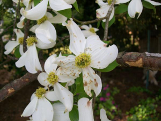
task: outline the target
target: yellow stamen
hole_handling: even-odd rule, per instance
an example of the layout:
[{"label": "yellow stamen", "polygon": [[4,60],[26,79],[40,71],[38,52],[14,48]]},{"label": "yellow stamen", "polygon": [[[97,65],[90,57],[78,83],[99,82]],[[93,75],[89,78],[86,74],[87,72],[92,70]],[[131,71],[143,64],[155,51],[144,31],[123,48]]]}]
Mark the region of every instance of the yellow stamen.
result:
[{"label": "yellow stamen", "polygon": [[21,44],[22,46],[24,37],[20,37],[19,40],[18,38],[19,44]]},{"label": "yellow stamen", "polygon": [[83,53],[81,54],[75,58],[75,65],[80,68],[84,68],[88,66],[88,64],[89,66],[91,62],[91,58],[90,54]]},{"label": "yellow stamen", "polygon": [[28,46],[31,46],[35,43],[37,43],[37,41],[36,37],[30,37],[26,39],[26,42]]},{"label": "yellow stamen", "polygon": [[90,32],[95,33],[95,29],[93,27],[89,29]]},{"label": "yellow stamen", "polygon": [[35,93],[38,98],[42,98],[43,96],[46,92],[47,91],[43,88],[41,87],[35,91],[37,92]]},{"label": "yellow stamen", "polygon": [[58,82],[58,77],[54,72],[50,72],[47,79],[48,82],[53,85]]},{"label": "yellow stamen", "polygon": [[37,24],[40,24],[44,22],[48,19],[47,16],[43,16],[41,19],[37,20]]},{"label": "yellow stamen", "polygon": [[112,4],[112,0],[107,0],[107,1],[110,6]]}]

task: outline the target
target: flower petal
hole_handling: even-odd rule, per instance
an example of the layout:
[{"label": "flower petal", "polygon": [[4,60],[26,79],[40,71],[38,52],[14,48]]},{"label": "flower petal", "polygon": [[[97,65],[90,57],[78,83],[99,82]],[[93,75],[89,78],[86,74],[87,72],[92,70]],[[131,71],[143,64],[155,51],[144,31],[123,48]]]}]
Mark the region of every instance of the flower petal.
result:
[{"label": "flower petal", "polygon": [[19,29],[14,29],[15,34],[16,32],[17,42],[19,38],[24,37],[24,33],[21,33],[23,32]]},{"label": "flower petal", "polygon": [[82,32],[81,30],[75,22],[71,19],[66,26],[70,34],[70,43],[69,48],[75,55],[79,55],[79,54],[84,52],[84,50],[86,42],[85,37]]},{"label": "flower petal", "polygon": [[42,41],[42,42],[46,43],[50,43],[56,40],[56,35],[57,37],[55,27],[48,21],[43,22],[45,23],[40,24],[40,25],[35,31],[36,37]]},{"label": "flower petal", "polygon": [[43,72],[39,74],[37,78],[37,79],[42,86],[43,84],[43,86],[47,87],[49,84],[47,80],[48,75],[44,72]]},{"label": "flower petal", "polygon": [[25,17],[23,15],[20,19],[20,22],[17,23],[17,27],[19,28],[23,28],[24,27],[24,23]]},{"label": "flower petal", "polygon": [[36,109],[32,116],[33,120],[34,121],[52,121],[54,112],[53,111],[53,107],[50,102],[46,99],[45,98],[41,98],[38,100],[38,104]]},{"label": "flower petal", "polygon": [[42,18],[45,14],[47,10],[47,8],[48,0],[44,0],[37,5],[31,9],[27,11],[22,8],[21,10],[21,14],[28,19],[33,20],[37,20]]},{"label": "flower petal", "polygon": [[54,63],[54,62],[56,58],[56,54],[53,54],[55,55],[51,55],[50,58],[49,56],[45,62],[44,67],[44,68],[47,73],[48,75],[49,73],[54,71],[55,73],[57,66],[58,65]]},{"label": "flower petal", "polygon": [[131,0],[116,0],[115,4],[126,3],[130,1]]},{"label": "flower petal", "polygon": [[16,41],[9,41],[5,46],[5,50],[7,50],[3,53],[6,54],[6,55],[10,53],[11,53],[11,52],[15,47],[19,45],[20,44]]},{"label": "flower petal", "polygon": [[96,2],[100,7],[104,5],[107,5],[109,3],[106,3],[101,0],[96,0]]},{"label": "flower petal", "polygon": [[140,16],[143,9],[143,6],[141,0],[133,0],[129,3],[128,8],[128,13],[131,18],[134,18],[136,13],[139,13],[138,18]]},{"label": "flower petal", "polygon": [[59,101],[63,103],[66,109],[65,108],[65,113],[67,111],[71,111],[73,106],[73,94],[67,89],[58,83],[57,82],[54,86],[54,90],[56,94],[58,99],[59,99]]},{"label": "flower petal", "polygon": [[54,103],[53,106],[54,111],[54,115],[53,120],[56,121],[71,121],[69,117],[69,112],[64,113],[65,111],[65,106],[61,103]]},{"label": "flower petal", "polygon": [[51,18],[48,18],[48,20],[52,23],[64,23],[67,19],[68,18],[62,15],[57,12],[56,13],[57,15]]},{"label": "flower petal", "polygon": [[91,90],[95,90],[94,91],[97,97],[100,93],[102,88],[102,83],[100,78],[97,74],[96,75],[94,71],[91,67],[87,67],[83,69],[83,77],[84,89],[88,96],[89,94],[90,98],[92,95]]},{"label": "flower petal", "polygon": [[101,109],[100,112],[100,117],[101,121],[111,121],[107,118],[106,111],[103,109]]},{"label": "flower petal", "polygon": [[94,121],[93,113],[92,104],[92,100],[90,100],[87,98],[81,98],[80,100],[79,98],[78,105],[79,117],[79,121]]},{"label": "flower petal", "polygon": [[72,6],[68,4],[63,0],[49,0],[50,6],[53,10],[58,11],[67,9],[72,8]]},{"label": "flower petal", "polygon": [[23,55],[24,54],[23,49],[23,45],[20,44],[19,49],[20,54]]},{"label": "flower petal", "polygon": [[86,25],[83,25],[82,24],[81,29],[89,30],[91,28]]},{"label": "flower petal", "polygon": [[31,27],[30,30],[31,31],[34,33],[35,33],[35,30],[41,25],[35,25]]},{"label": "flower petal", "polygon": [[92,32],[86,30],[82,30],[83,33],[85,37],[88,37],[92,35],[96,35],[96,33],[92,33]]},{"label": "flower petal", "polygon": [[64,0],[66,3],[71,4],[75,3],[76,0]]},{"label": "flower petal", "polygon": [[161,3],[150,0],[144,0],[146,1],[150,3],[151,3],[151,4],[156,6],[161,5]]},{"label": "flower petal", "polygon": [[56,42],[54,41],[50,43],[45,43],[43,42],[39,39],[38,38],[36,46],[41,49],[46,49],[53,48],[55,46]]},{"label": "flower petal", "polygon": [[111,45],[113,46],[106,47],[106,44],[100,40],[99,36],[95,35],[93,35],[87,38],[87,42],[85,52],[90,54],[91,56],[91,62],[90,66],[95,67],[93,68],[101,69],[105,68],[111,63],[115,60],[118,54],[118,50],[116,46],[117,45]]},{"label": "flower petal", "polygon": [[59,100],[55,91],[50,91],[46,92],[45,96],[48,100],[53,101],[58,101]]},{"label": "flower petal", "polygon": [[23,112],[22,115],[23,117],[27,117],[33,114],[36,109],[37,104],[38,100],[38,98],[36,97],[32,100],[31,101],[27,106]]}]

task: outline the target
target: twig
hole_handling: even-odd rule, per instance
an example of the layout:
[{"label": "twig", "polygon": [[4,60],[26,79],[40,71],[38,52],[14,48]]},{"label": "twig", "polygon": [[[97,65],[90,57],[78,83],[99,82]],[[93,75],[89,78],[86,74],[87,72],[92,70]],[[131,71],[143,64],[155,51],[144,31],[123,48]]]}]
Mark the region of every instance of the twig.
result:
[{"label": "twig", "polygon": [[109,19],[111,14],[114,7],[115,0],[113,0],[110,7],[106,16],[106,20],[104,32],[104,36],[103,40],[106,41],[107,41],[108,35],[108,29]]},{"label": "twig", "polygon": [[11,59],[12,60],[13,60],[17,61],[18,59],[18,58],[8,55],[6,56]]},{"label": "twig", "polygon": [[6,64],[12,60],[10,59],[5,60],[2,64],[1,62],[0,67]]},{"label": "twig", "polygon": [[37,77],[39,73],[35,74],[26,73],[25,75],[18,79],[17,79],[6,85],[0,90],[0,102],[1,102],[12,95],[17,91],[19,90],[28,84],[32,82],[37,79]]},{"label": "twig", "polygon": [[29,28],[30,20],[27,20],[26,24],[25,22],[24,33],[23,46],[23,51],[26,52],[27,48],[26,40],[28,36]]}]

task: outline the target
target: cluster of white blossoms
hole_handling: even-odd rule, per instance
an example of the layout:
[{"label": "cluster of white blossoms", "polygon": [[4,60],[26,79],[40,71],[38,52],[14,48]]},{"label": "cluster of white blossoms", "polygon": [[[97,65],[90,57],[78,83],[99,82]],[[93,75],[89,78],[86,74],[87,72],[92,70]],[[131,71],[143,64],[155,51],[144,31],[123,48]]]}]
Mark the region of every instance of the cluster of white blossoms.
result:
[{"label": "cluster of white blossoms", "polygon": [[[117,4],[126,3],[130,1],[129,5],[128,6],[128,13],[131,18],[135,18],[136,13],[138,13],[138,19],[141,14],[143,9],[143,6],[141,1],[144,1],[142,0],[115,0],[114,3]],[[101,18],[106,16],[111,4],[113,0],[106,0],[108,2],[103,2],[104,0],[96,0],[96,2],[100,7],[100,8],[96,10],[96,16],[97,18]],[[155,2],[151,0],[144,0],[145,1],[151,3],[151,4],[156,6],[161,5],[161,3]],[[109,19],[110,20],[113,18],[114,14],[114,9],[113,9]],[[105,19],[104,18],[103,22],[107,21]]]},{"label": "cluster of white blossoms", "polygon": [[[24,26],[25,19],[36,20],[37,24],[30,28],[30,31],[36,35],[34,36],[28,36],[26,40],[24,40],[24,33],[19,29],[13,29],[17,37],[16,41],[9,41],[5,46],[5,54],[10,54],[18,45],[21,56],[16,63],[16,66],[19,68],[25,66],[26,70],[30,73],[34,74],[41,71],[37,78],[39,82],[43,87],[38,88],[31,97],[31,101],[24,110],[22,114],[23,117],[29,117],[33,121],[70,121],[69,115],[70,111],[72,111],[74,103],[74,97],[73,93],[69,90],[71,85],[75,84],[75,81],[81,74],[83,79],[82,81],[85,93],[89,96],[90,100],[84,97],[78,100],[78,107],[79,117],[79,121],[94,121],[94,118],[92,106],[92,99],[94,95],[97,96],[99,95],[102,89],[102,82],[100,77],[95,73],[94,69],[104,69],[111,63],[115,60],[118,54],[118,49],[116,45],[114,45],[107,47],[107,44],[100,40],[99,36],[95,33],[99,30],[90,26],[85,25],[81,26],[82,30],[79,27],[72,19],[67,20],[66,17],[59,13],[59,11],[68,9],[72,8],[72,4],[76,2],[76,0],[43,0],[35,6],[33,0],[22,0],[25,8],[21,8],[21,14],[22,16],[19,23],[17,25],[18,28],[23,28]],[[44,72],[39,60],[38,55],[37,48],[42,49],[47,49],[55,47],[57,36],[56,30],[52,23],[57,24],[61,24],[67,28],[69,32],[70,36],[70,41],[69,48],[73,55],[63,56],[60,52],[59,56],[55,55],[51,55],[45,62],[44,67]],[[134,17],[136,12],[141,14],[142,8],[141,0],[132,0],[129,5],[129,16]],[[105,3],[101,0],[96,0],[100,7],[97,11],[97,18],[104,17],[107,13],[112,0],[108,0],[108,3]],[[108,121],[105,110],[101,108],[100,113],[100,117],[101,121]],[[116,4],[129,2],[131,0],[116,0],[115,3]],[[154,2],[150,0],[145,0],[154,5],[160,5],[160,3]],[[26,41],[27,46],[27,50],[25,53],[23,50],[23,46]],[[12,0],[17,4],[20,0]],[[111,19],[114,14],[114,8],[110,18]],[[51,10],[50,12],[47,12],[47,8]]]}]

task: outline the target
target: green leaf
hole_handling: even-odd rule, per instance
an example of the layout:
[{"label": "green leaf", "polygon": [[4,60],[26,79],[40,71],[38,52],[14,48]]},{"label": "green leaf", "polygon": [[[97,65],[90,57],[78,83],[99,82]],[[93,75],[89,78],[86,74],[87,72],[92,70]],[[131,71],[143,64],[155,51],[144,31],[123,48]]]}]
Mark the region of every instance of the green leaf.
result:
[{"label": "green leaf", "polygon": [[[115,15],[109,22],[108,29],[115,21]],[[105,28],[105,22],[102,22],[102,27]]]},{"label": "green leaf", "polygon": [[66,10],[56,11],[68,18],[71,18],[72,14],[72,13],[71,9],[64,9]]},{"label": "green leaf", "polygon": [[101,27],[100,26],[101,21],[98,21],[97,24],[97,28]]},{"label": "green leaf", "polygon": [[75,9],[79,12],[79,10],[78,5],[76,0],[75,3],[73,5]]},{"label": "green leaf", "polygon": [[75,105],[73,105],[73,107],[72,111],[69,112],[69,116],[71,121],[78,121],[79,119],[78,111],[78,107]]},{"label": "green leaf", "polygon": [[19,47],[20,46],[16,47],[14,54],[16,58],[20,58],[21,56],[20,52],[19,51]]},{"label": "green leaf", "polygon": [[146,1],[142,1],[143,6],[148,9],[153,9],[154,11],[155,14],[156,12],[156,8],[150,3]]},{"label": "green leaf", "polygon": [[35,6],[40,3],[41,0],[34,0],[34,6]]},{"label": "green leaf", "polygon": [[108,64],[110,65],[105,68],[103,69],[95,69],[101,72],[109,72],[116,68],[119,64],[115,61],[117,60],[114,61],[110,64]]},{"label": "green leaf", "polygon": [[115,14],[120,14],[126,12],[128,10],[128,6],[125,4],[121,4],[115,8]]},{"label": "green leaf", "polygon": [[109,41],[102,41],[108,45],[109,43]]}]

